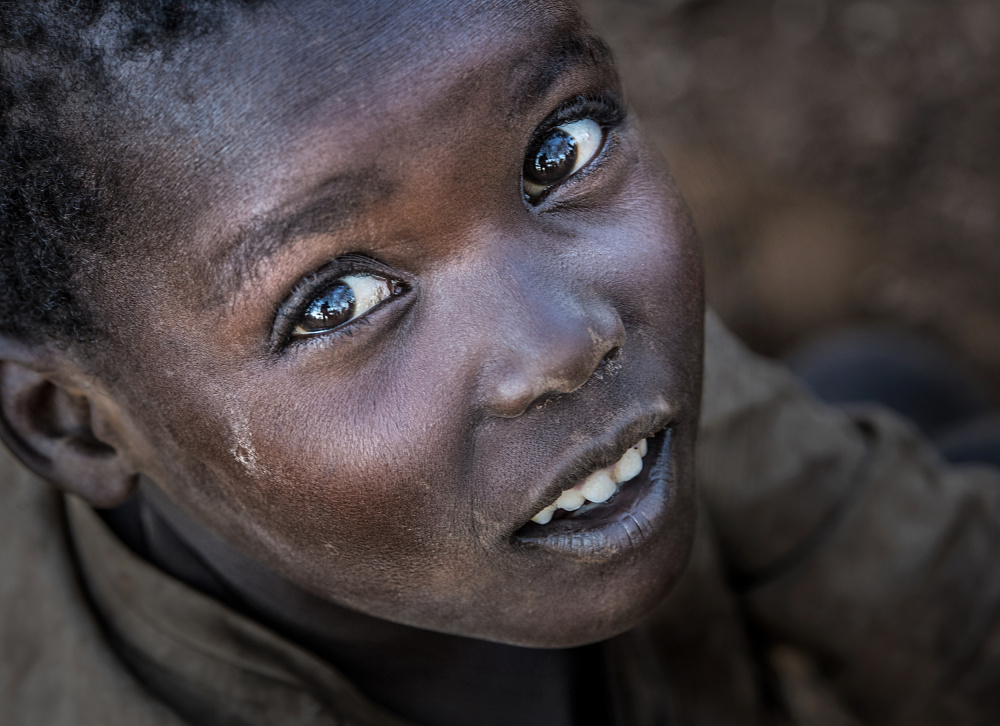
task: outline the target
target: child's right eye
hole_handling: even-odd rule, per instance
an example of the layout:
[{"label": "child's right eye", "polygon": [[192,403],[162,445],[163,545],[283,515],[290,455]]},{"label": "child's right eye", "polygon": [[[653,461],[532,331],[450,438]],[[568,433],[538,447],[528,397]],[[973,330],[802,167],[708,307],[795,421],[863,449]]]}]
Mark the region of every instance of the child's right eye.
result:
[{"label": "child's right eye", "polygon": [[525,159],[522,179],[523,191],[530,202],[537,202],[548,189],[564,181],[584,167],[597,156],[604,142],[604,130],[594,119],[582,119],[554,127],[536,139],[530,147]]},{"label": "child's right eye", "polygon": [[370,315],[377,315],[380,309],[392,305],[395,299],[404,298],[413,290],[413,284],[404,276],[376,260],[361,254],[350,253],[336,258],[320,269],[299,280],[283,302],[276,308],[271,326],[270,345],[273,352],[280,354],[291,345],[313,338],[333,337],[351,332],[355,324],[363,322]]},{"label": "child's right eye", "polygon": [[292,337],[303,337],[332,331],[360,317],[385,300],[403,293],[403,283],[373,274],[351,274],[339,278],[326,290],[308,303],[292,333]]}]

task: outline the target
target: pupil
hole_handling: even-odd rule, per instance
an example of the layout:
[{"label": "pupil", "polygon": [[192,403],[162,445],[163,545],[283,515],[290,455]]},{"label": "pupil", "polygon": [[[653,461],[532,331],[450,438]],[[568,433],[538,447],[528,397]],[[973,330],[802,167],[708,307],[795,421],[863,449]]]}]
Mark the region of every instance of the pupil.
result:
[{"label": "pupil", "polygon": [[557,129],[542,140],[534,154],[530,155],[526,165],[525,175],[533,182],[545,185],[549,185],[559,181],[568,174],[573,167],[577,156],[577,145],[575,141],[569,134]]},{"label": "pupil", "polygon": [[340,284],[311,303],[305,314],[304,327],[314,331],[325,330],[338,326],[350,320],[353,314],[355,303],[355,297],[351,288],[344,284]]}]

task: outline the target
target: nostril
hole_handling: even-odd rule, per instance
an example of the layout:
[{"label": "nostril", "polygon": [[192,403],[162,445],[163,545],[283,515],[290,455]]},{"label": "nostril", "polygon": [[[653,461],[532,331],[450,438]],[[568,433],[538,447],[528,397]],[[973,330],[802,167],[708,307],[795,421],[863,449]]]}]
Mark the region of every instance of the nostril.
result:
[{"label": "nostril", "polygon": [[593,376],[600,381],[604,381],[606,377],[610,380],[620,370],[621,366],[620,360],[621,346],[616,346],[610,350],[604,355],[594,371]]},{"label": "nostril", "polygon": [[519,416],[533,405],[540,407],[580,388],[593,378],[604,381],[614,377],[622,368],[622,352],[625,336],[620,320],[603,321],[590,325],[583,324],[592,322],[586,317],[567,315],[543,320],[546,326],[530,326],[520,335],[487,350],[495,356],[483,365],[481,382],[483,407],[492,416],[511,418]]}]

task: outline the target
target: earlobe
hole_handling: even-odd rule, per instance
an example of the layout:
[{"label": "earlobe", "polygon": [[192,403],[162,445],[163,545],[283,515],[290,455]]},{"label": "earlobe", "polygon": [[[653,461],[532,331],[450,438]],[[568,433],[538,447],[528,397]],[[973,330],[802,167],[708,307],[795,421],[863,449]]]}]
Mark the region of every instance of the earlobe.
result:
[{"label": "earlobe", "polygon": [[64,491],[77,494],[95,507],[109,507],[122,503],[133,493],[138,481],[137,473],[131,470],[115,447],[97,437],[94,432],[103,428],[96,423],[93,402],[86,396],[57,383],[50,377],[18,362],[0,360],[0,438],[26,466]]}]

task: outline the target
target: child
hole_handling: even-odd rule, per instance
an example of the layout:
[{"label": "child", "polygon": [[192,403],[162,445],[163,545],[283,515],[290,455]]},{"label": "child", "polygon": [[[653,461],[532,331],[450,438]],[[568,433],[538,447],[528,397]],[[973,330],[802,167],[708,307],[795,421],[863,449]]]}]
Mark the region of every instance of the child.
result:
[{"label": "child", "polygon": [[[1000,477],[990,470],[946,472],[905,426],[876,412],[849,417],[814,404],[780,371],[748,355],[709,319],[698,482],[704,506],[696,529],[695,456],[702,371],[702,298],[697,244],[682,202],[627,114],[610,56],[569,6],[541,0],[478,2],[39,2],[3,4],[3,323],[0,378],[3,440],[27,469],[4,465],[3,704],[10,724],[621,724],[787,723],[810,695],[876,723],[986,723],[996,712],[993,687]],[[36,476],[74,496],[53,495]]]}]

